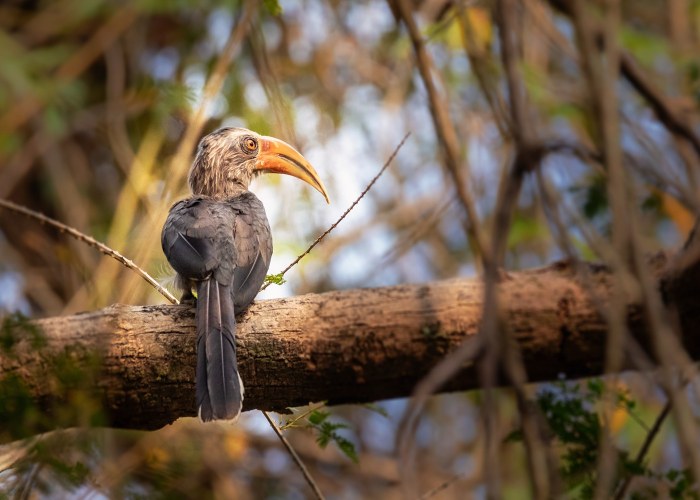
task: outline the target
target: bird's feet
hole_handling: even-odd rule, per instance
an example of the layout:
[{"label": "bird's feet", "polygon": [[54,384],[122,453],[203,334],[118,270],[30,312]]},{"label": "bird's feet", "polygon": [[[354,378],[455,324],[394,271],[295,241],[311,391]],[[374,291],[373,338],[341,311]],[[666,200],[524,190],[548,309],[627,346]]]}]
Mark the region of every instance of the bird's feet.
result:
[{"label": "bird's feet", "polygon": [[186,290],[182,295],[180,299],[180,304],[188,305],[193,307],[196,303],[196,299],[191,290]]}]

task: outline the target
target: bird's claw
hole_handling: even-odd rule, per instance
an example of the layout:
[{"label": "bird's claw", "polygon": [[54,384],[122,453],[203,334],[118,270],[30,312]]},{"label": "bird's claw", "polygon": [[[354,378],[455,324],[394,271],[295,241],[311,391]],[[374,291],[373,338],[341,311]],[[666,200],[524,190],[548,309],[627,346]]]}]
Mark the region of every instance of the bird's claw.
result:
[{"label": "bird's claw", "polygon": [[194,306],[196,303],[196,299],[191,290],[186,290],[183,294],[180,299],[180,304]]}]

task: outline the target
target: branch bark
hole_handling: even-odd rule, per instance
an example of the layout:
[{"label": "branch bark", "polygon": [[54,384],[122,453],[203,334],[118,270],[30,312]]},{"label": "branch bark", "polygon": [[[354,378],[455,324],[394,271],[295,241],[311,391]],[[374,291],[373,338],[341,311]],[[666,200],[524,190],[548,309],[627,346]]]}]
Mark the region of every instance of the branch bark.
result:
[{"label": "branch bark", "polygon": [[[332,292],[256,302],[239,318],[237,341],[241,374],[246,387],[245,409],[280,410],[326,399],[330,404],[367,402],[410,395],[417,382],[450,351],[477,332],[482,308],[482,287],[479,279],[459,279],[425,284]],[[49,408],[58,396],[52,392],[53,358],[73,346],[71,361],[76,366],[91,363],[96,353],[102,361],[94,393],[102,399],[112,426],[153,430],[182,417],[195,415],[194,394],[195,335],[192,309],[186,306],[113,306],[92,312],[32,321],[43,333],[45,344],[40,350],[27,338],[17,341],[10,355],[0,356],[0,382],[10,375],[20,378],[36,401]],[[520,346],[529,381],[596,375],[602,373],[607,326],[594,305],[605,303],[611,292],[611,274],[604,266],[588,265],[589,275],[585,286],[567,263],[557,263],[549,267],[508,274],[499,288],[505,320]],[[700,295],[691,289],[700,279],[689,279],[699,259],[677,259],[672,271],[661,272],[668,259],[657,255],[649,268],[670,299],[679,298],[675,305],[680,315],[685,344],[694,360],[700,355],[700,342],[692,333],[698,325],[697,302],[690,297]],[[631,297],[627,303],[628,323],[633,336],[644,346],[648,345],[644,317],[638,301]],[[442,391],[464,390],[479,386],[473,367],[467,365]],[[690,246],[684,255],[699,255]],[[634,366],[627,357],[624,369]]]}]

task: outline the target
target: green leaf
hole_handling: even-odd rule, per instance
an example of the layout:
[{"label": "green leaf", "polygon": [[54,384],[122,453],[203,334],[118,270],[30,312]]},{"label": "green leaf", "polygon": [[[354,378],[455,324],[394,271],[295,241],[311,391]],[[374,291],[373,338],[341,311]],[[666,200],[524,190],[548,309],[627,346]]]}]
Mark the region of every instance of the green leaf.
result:
[{"label": "green leaf", "polygon": [[524,438],[524,435],[522,429],[518,428],[510,432],[504,439],[504,443],[522,442]]},{"label": "green leaf", "polygon": [[319,425],[325,421],[330,415],[330,413],[320,410],[316,410],[311,413],[308,418],[309,423],[313,425]]},{"label": "green leaf", "polygon": [[279,273],[277,274],[267,275],[265,278],[264,283],[267,284],[267,283],[279,285],[286,283],[286,281],[283,277],[283,273]]},{"label": "green leaf", "polygon": [[278,0],[263,0],[262,5],[263,3],[263,9],[273,16],[277,16],[281,15],[283,11],[281,6],[279,4]]},{"label": "green leaf", "polygon": [[357,463],[358,459],[354,444],[346,438],[336,432],[341,429],[345,429],[349,428],[347,424],[336,422],[331,422],[327,420],[331,413],[323,411],[317,410],[311,413],[308,417],[309,425],[317,432],[316,441],[321,448],[326,448],[330,442],[335,442],[341,452],[354,462]]},{"label": "green leaf", "polygon": [[315,426],[315,428],[319,433],[316,439],[317,442],[321,448],[325,448],[331,441],[335,442],[341,452],[354,462],[357,463],[358,459],[354,444],[350,441],[339,434],[336,431],[340,429],[348,428],[347,424],[326,422],[325,421],[319,426]]},{"label": "green leaf", "polygon": [[597,378],[592,379],[588,380],[587,385],[588,390],[595,396],[598,398],[601,398],[603,393],[604,388],[604,384],[601,378]]},{"label": "green leaf", "polygon": [[636,59],[637,59],[645,65],[652,65],[657,57],[663,56],[669,54],[668,42],[662,37],[649,32],[623,26],[621,30],[620,39],[622,46],[632,52]]},{"label": "green leaf", "polygon": [[682,472],[676,469],[670,469],[666,474],[666,478],[672,482],[676,482],[675,481],[680,475],[681,473]]},{"label": "green leaf", "polygon": [[65,131],[67,126],[64,118],[59,109],[55,106],[49,106],[44,110],[43,117],[43,121],[45,129],[51,136],[60,137]]},{"label": "green leaf", "polygon": [[515,213],[508,235],[508,248],[516,248],[523,244],[536,241],[546,236],[546,228],[538,219],[527,214],[519,213]]},{"label": "green leaf", "polygon": [[375,403],[366,403],[362,405],[365,408],[386,418],[389,418],[389,415],[387,411],[382,407]]},{"label": "green leaf", "polygon": [[583,207],[584,215],[590,220],[603,213],[608,208],[608,202],[605,177],[601,175],[598,175],[593,178],[591,185],[587,187],[586,199]]},{"label": "green leaf", "polygon": [[335,439],[336,443],[341,451],[351,460],[355,463],[359,463],[359,461],[355,447],[353,443],[346,439],[336,435]]}]

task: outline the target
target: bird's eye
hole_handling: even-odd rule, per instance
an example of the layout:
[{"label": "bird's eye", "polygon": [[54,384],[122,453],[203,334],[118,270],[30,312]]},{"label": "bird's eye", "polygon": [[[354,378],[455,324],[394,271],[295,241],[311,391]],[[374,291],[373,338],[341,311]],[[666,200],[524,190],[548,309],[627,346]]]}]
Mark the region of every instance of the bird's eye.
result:
[{"label": "bird's eye", "polygon": [[244,138],[243,145],[247,152],[255,152],[257,149],[257,141],[253,138],[249,137],[245,139]]}]

